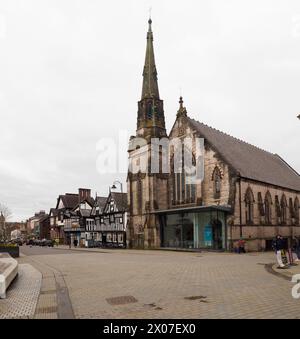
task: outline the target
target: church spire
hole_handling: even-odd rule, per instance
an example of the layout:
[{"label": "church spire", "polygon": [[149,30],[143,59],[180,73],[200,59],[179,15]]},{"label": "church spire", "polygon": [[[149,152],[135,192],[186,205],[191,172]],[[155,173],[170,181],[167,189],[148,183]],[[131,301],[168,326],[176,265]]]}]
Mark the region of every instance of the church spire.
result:
[{"label": "church spire", "polygon": [[177,113],[177,117],[187,117],[187,111],[185,107],[183,105],[184,103],[183,98],[184,97],[180,96],[180,100],[179,102],[180,106],[178,111]]},{"label": "church spire", "polygon": [[143,74],[143,80],[142,99],[146,98],[150,98],[159,99],[159,94],[157,77],[157,73],[155,61],[153,42],[152,21],[151,16],[148,21],[149,26],[147,36],[147,44],[145,62]]},{"label": "church spire", "polygon": [[143,74],[143,86],[141,99],[138,104],[137,136],[141,136],[149,140],[155,137],[166,137],[165,119],[164,114],[163,102],[160,98],[159,94],[157,76],[157,72],[155,62],[153,43],[152,21],[151,17],[148,22],[149,26],[147,36],[147,44],[145,62]]}]

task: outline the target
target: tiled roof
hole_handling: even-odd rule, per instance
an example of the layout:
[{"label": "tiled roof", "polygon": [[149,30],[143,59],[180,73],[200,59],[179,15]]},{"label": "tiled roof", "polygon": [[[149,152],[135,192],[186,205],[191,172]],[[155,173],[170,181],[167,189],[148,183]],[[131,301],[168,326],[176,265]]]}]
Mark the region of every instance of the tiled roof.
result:
[{"label": "tiled roof", "polygon": [[100,207],[101,211],[103,209],[106,203],[107,199],[107,197],[97,197],[95,203],[95,207],[98,207],[96,206]]},{"label": "tiled roof", "polygon": [[57,209],[53,208],[50,209],[50,215],[51,213],[54,217],[58,216],[59,212]]},{"label": "tiled roof", "polygon": [[73,194],[67,193],[69,194],[61,195],[59,197],[62,201],[65,207],[65,208],[72,209],[78,204],[79,199],[79,195],[77,194]]},{"label": "tiled roof", "polygon": [[188,118],[192,126],[224,159],[229,164],[239,173],[241,177],[247,178],[282,187],[298,191],[300,191],[300,175],[293,169],[279,156],[263,150],[259,148],[222,132],[190,118]]},{"label": "tiled roof", "polygon": [[117,208],[119,211],[123,211],[128,209],[127,197],[127,193],[111,192],[111,196],[114,201],[115,201]]}]

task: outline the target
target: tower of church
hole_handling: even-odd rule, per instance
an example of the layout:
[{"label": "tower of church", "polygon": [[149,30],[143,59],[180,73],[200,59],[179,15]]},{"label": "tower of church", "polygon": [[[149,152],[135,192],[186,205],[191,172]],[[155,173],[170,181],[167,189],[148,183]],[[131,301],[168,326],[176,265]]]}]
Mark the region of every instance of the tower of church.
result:
[{"label": "tower of church", "polygon": [[141,99],[138,103],[138,112],[136,136],[131,137],[129,145],[129,170],[127,182],[128,188],[128,200],[130,208],[130,213],[127,239],[130,247],[151,248],[160,246],[160,229],[158,217],[155,214],[155,210],[167,208],[168,204],[167,184],[168,174],[162,172],[160,166],[158,171],[152,171],[151,164],[153,157],[151,153],[153,138],[167,138],[164,113],[163,102],[160,98],[158,84],[153,43],[152,20],[149,18],[148,25],[146,54],[143,75],[142,95]]},{"label": "tower of church", "polygon": [[141,99],[138,104],[137,136],[145,138],[150,142],[150,138],[157,137],[165,137],[166,135],[164,112],[162,99],[160,100],[157,76],[157,68],[156,70],[153,42],[152,21],[150,18],[148,22],[149,26],[147,37],[147,44],[145,62],[143,74],[143,83]]}]

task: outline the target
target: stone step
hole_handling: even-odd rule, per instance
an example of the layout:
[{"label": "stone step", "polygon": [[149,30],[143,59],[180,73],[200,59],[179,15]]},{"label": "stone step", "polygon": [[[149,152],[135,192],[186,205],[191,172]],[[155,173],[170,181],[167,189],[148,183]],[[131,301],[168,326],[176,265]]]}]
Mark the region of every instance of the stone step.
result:
[{"label": "stone step", "polygon": [[0,300],[2,297],[2,299],[6,298],[6,293],[7,289],[12,282],[14,280],[18,273],[18,262],[9,255],[7,254],[1,254],[0,257]]}]

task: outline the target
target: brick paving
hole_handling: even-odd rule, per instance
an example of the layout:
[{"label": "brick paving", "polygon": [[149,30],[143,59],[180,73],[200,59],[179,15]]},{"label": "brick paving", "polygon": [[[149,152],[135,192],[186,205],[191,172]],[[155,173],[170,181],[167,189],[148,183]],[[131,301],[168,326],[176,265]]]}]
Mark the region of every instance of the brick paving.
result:
[{"label": "brick paving", "polygon": [[[24,256],[18,261],[24,262],[28,262],[35,267],[41,272],[42,276],[42,280],[39,297],[34,315],[34,319],[53,319],[74,318],[74,316],[66,285],[62,273],[47,263],[40,260],[36,260],[35,256]],[[34,253],[39,249],[35,247]],[[45,251],[41,250],[42,254]],[[66,308],[69,304],[71,306]]]},{"label": "brick paving", "polygon": [[34,268],[30,265],[26,264],[20,264],[19,267],[19,272],[17,277],[11,285],[7,291],[7,295],[6,299],[0,299],[0,319],[4,319],[6,318],[10,319],[15,318],[34,318],[35,310],[39,295],[41,284],[42,277],[41,273]]},{"label": "brick paving", "polygon": [[[49,271],[62,279],[69,294],[73,312],[76,318],[182,318],[300,318],[300,301],[292,298],[291,291],[293,284],[289,281],[269,273],[265,268],[266,264],[274,263],[275,259],[273,253],[260,253],[241,255],[225,253],[193,253],[157,251],[111,250],[81,250],[72,251],[62,248],[58,249],[45,249],[41,248],[39,253],[25,258],[34,259],[33,265],[40,266],[40,270],[46,269],[47,273],[43,273],[43,278],[49,278],[49,285],[44,290],[49,292],[42,295],[45,300],[44,307],[40,303],[37,309],[52,310],[54,318],[56,308],[48,308],[57,306],[57,300],[51,299],[51,290],[54,291],[54,281],[50,282]],[[120,300],[123,302],[112,302],[112,300]]]}]

